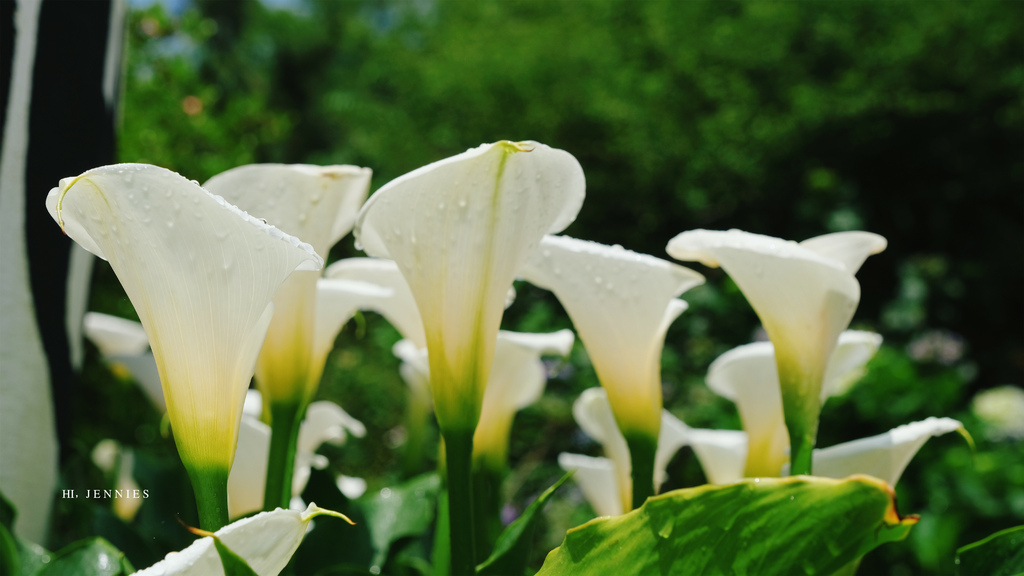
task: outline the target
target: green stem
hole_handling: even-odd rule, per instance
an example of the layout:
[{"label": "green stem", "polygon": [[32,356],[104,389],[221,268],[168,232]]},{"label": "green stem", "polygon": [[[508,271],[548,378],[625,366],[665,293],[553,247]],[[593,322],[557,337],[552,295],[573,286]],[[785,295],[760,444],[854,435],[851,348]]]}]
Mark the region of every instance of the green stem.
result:
[{"label": "green stem", "polygon": [[468,430],[452,430],[442,431],[445,442],[445,454],[448,488],[448,502],[450,527],[452,576],[474,575],[476,563],[472,484],[471,464],[473,440],[473,429]]},{"label": "green stem", "polygon": [[476,543],[476,561],[480,563],[487,559],[491,553],[496,542],[503,528],[501,520],[501,510],[502,506],[501,489],[502,480],[506,475],[503,471],[493,468],[483,459],[478,458],[473,467],[473,475],[474,525],[477,536]]},{"label": "green stem", "polygon": [[403,449],[402,462],[404,478],[411,478],[425,471],[427,458],[431,446],[436,445],[437,439],[433,437],[434,432],[429,425],[432,414],[432,409],[430,405],[411,397],[406,415],[407,440]]},{"label": "green stem", "polygon": [[215,467],[186,467],[191,481],[197,505],[201,529],[213,532],[228,524],[227,489],[228,470]]},{"label": "green stem", "polygon": [[790,476],[801,475],[812,475],[812,459],[816,438],[816,430],[797,425],[786,425],[790,433],[790,456],[791,454]]},{"label": "green stem", "polygon": [[647,435],[631,434],[626,439],[630,452],[633,485],[632,490],[633,501],[632,505],[633,509],[639,508],[651,496],[655,495],[654,484],[654,475],[655,455],[657,447],[657,439]]},{"label": "green stem", "polygon": [[270,406],[271,425],[272,429],[264,498],[264,510],[271,511],[277,508],[288,509],[292,494],[292,482],[295,463],[296,447],[300,425],[306,406],[299,403],[275,403]]}]

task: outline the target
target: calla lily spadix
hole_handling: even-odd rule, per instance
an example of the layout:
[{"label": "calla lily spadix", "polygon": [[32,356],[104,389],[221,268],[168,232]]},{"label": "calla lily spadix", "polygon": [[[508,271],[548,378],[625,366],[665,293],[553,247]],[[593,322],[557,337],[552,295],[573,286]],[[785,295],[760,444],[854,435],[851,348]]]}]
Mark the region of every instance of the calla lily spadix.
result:
[{"label": "calla lily spadix", "polygon": [[[712,391],[735,402],[750,443],[744,473],[745,477],[777,477],[788,460],[789,439],[784,419],[782,398],[776,366],[774,346],[771,342],[756,342],[732,349],[713,361],[707,374],[707,385]],[[831,355],[825,372],[820,401],[823,405],[827,397],[844,393],[865,371],[865,366],[881,344],[881,336],[872,332],[846,331],[839,335],[837,346]]]},{"label": "calla lily spadix", "polygon": [[887,242],[880,236],[865,232],[843,232],[810,239],[801,244],[737,230],[723,231],[694,230],[679,234],[668,243],[667,251],[675,259],[699,262],[712,267],[721,266],[737,284],[758,315],[775,347],[777,368],[781,385],[786,425],[789,431],[795,473],[810,473],[811,453],[816,439],[821,389],[826,364],[836,344],[839,334],[849,325],[860,298],[860,287],[854,275],[867,256],[883,251]]},{"label": "calla lily spadix", "polygon": [[75,178],[65,178],[47,197],[47,208],[65,232],[87,250],[109,262],[139,315],[151,345],[161,379],[169,417],[180,456],[196,490],[203,527],[218,528],[226,519],[226,483],[234,453],[244,396],[273,311],[272,298],[278,287],[293,270],[319,270],[324,263],[312,247],[245,213],[175,173],[154,166],[126,164],[95,168]]},{"label": "calla lily spadix", "polygon": [[[543,235],[560,231],[574,220],[583,202],[585,185],[581,166],[570,154],[538,143],[498,141],[420,168],[386,184],[373,195],[360,212],[355,229],[356,240],[369,255],[395,260],[414,296],[423,321],[431,372],[431,388],[437,419],[446,444],[447,481],[450,492],[471,494],[470,467],[473,434],[479,419],[496,340],[509,289],[519,269],[538,246]],[[472,573],[476,567],[471,505],[458,498],[450,498],[452,573]]]},{"label": "calla lily spadix", "polygon": [[606,391],[619,428],[628,441],[636,485],[633,506],[637,506],[653,493],[653,457],[658,441],[662,407],[660,363],[665,336],[669,326],[688,306],[676,297],[705,281],[703,276],[684,267],[650,256],[611,246],[566,237],[548,236],[543,239],[541,246],[521,272],[521,276],[529,282],[554,292],[566,310],[588,352],[601,385]]},{"label": "calla lily spadix", "polygon": [[133,476],[134,457],[131,449],[123,446],[113,439],[105,439],[98,442],[91,453],[91,458],[94,464],[110,478],[114,480],[112,509],[115,515],[130,524],[135,517],[144,500],[143,492]]},{"label": "calla lily spadix", "polygon": [[[585,433],[602,445],[606,458],[595,458],[574,454],[564,453],[559,456],[560,466],[567,470],[577,470],[577,480],[599,515],[618,515],[633,509],[631,462],[628,446],[616,423],[606,391],[602,388],[591,388],[584,391],[573,405],[573,416]],[[680,448],[688,443],[687,435],[690,429],[669,412],[661,410],[661,433],[654,458],[655,468],[653,477],[656,490],[666,480],[665,469],[672,457]],[[609,487],[614,487],[614,491],[609,493]],[[610,471],[612,479],[607,478]]]},{"label": "calla lily spadix", "polygon": [[[320,508],[311,503],[305,511],[279,509],[239,520],[218,530],[214,533],[226,547],[243,559],[258,576],[276,576],[284,569],[300,544],[312,519],[319,516],[334,516],[351,523],[349,519],[340,513]],[[176,576],[215,575],[224,574],[222,562],[211,537],[207,536],[200,539],[179,552],[171,552],[164,559],[150,567],[135,573],[135,576]]]}]

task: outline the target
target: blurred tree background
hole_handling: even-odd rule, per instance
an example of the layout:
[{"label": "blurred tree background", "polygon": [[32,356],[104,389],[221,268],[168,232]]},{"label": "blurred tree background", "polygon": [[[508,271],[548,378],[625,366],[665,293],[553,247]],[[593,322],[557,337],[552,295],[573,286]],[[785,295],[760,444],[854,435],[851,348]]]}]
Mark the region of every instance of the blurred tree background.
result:
[{"label": "blurred tree background", "polygon": [[[663,247],[678,232],[694,228],[740,229],[796,240],[840,230],[865,229],[887,237],[889,249],[869,260],[858,275],[864,294],[853,327],[879,331],[887,340],[862,383],[824,408],[819,446],[876,434],[927,416],[952,416],[964,422],[978,446],[976,455],[955,436],[932,440],[911,464],[898,487],[901,512],[923,515],[908,542],[885,546],[864,559],[862,574],[952,573],[954,548],[1024,521],[1024,471],[1020,431],[1000,429],[971,405],[978,392],[1024,381],[1024,5],[1013,1],[880,2],[526,1],[362,1],[222,2],[206,0],[170,14],[161,3],[132,10],[119,159],[161,165],[200,181],[237,165],[259,162],[352,163],[374,169],[374,189],[405,172],[488,141],[533,139],[570,152],[580,160],[588,180],[587,201],[567,234],[667,258]],[[404,388],[389,348],[398,336],[381,318],[371,315],[343,330],[320,391],[367,424],[368,437],[329,452],[340,471],[368,478],[371,491],[398,480]],[[682,296],[692,305],[669,331],[663,362],[666,406],[695,427],[739,428],[735,408],[703,386],[707,365],[720,353],[756,338],[757,317],[722,271],[699,268],[709,283]],[[508,496],[519,508],[560,476],[554,461],[560,451],[598,453],[572,421],[570,405],[580,391],[598,383],[579,344],[569,363],[552,364],[547,396],[516,418]],[[548,331],[570,325],[556,300],[545,292],[523,285],[503,324],[509,329]],[[590,518],[578,492],[567,489],[548,509],[550,530],[538,537],[537,564],[568,528]],[[92,309],[130,317],[134,314],[108,268],[97,266]],[[691,453],[683,452],[671,465],[670,486],[698,485],[704,479]],[[331,259],[359,254],[347,238],[332,251]]]}]

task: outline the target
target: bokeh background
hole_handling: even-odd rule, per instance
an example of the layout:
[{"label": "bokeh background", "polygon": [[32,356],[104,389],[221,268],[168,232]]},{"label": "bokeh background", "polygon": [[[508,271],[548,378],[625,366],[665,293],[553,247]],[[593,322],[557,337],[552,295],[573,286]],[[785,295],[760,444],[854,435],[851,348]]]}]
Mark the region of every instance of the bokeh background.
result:
[{"label": "bokeh background", "polygon": [[[155,163],[200,181],[237,165],[260,162],[355,164],[374,169],[373,189],[414,168],[498,139],[536,140],[571,152],[587,176],[587,200],[567,234],[662,257],[668,240],[683,230],[736,228],[796,240],[841,230],[862,229],[886,236],[889,249],[869,259],[858,275],[864,294],[852,327],[880,332],[886,342],[856,388],[824,406],[819,446],[870,436],[932,415],[962,420],[977,447],[954,435],[931,440],[907,469],[897,489],[901,512],[922,515],[907,541],[885,546],[865,557],[860,574],[954,573],[954,549],[1024,520],[1024,417],[1010,400],[1024,382],[1024,5],[1018,1],[865,2],[542,1],[320,1],[230,2],[194,1],[131,5],[118,145],[120,161]],[[101,481],[88,456],[96,440],[111,437],[136,448],[139,483],[164,495],[180,491],[181,503],[152,498],[131,527],[88,501],[60,500],[54,548],[85,535],[104,534],[142,567],[190,539],[169,517],[188,519],[190,492],[156,413],[128,379],[110,371],[91,348],[75,419],[75,454],[64,471],[67,486]],[[418,460],[404,455],[405,388],[390,350],[398,335],[381,317],[367,313],[342,330],[319,396],[337,401],[368,427],[367,437],[324,449],[334,471],[367,479],[371,493],[433,466],[433,456]],[[709,363],[726,350],[759,337],[757,318],[727,275],[697,266],[709,283],[682,296],[692,306],[669,330],[662,365],[666,407],[694,427],[740,428],[734,405],[710,393],[703,381]],[[554,460],[561,451],[599,454],[599,447],[576,429],[570,406],[581,391],[598,383],[579,343],[568,361],[551,363],[545,398],[518,414],[510,454],[514,470],[505,487],[510,518],[562,475]],[[554,297],[524,284],[502,327],[547,332],[571,325]],[[547,508],[547,527],[536,536],[535,567],[569,528],[591,518],[591,510],[570,482]],[[97,262],[90,308],[131,318],[136,316],[108,267]],[[685,449],[672,461],[668,488],[705,482],[693,454]],[[367,567],[366,533],[338,528],[348,564],[356,574]],[[316,472],[306,499],[346,508],[324,472]],[[410,538],[386,573],[415,573],[416,559],[429,553]],[[299,551],[298,574],[319,570],[313,544]],[[333,249],[330,259],[360,255],[349,236]]]}]

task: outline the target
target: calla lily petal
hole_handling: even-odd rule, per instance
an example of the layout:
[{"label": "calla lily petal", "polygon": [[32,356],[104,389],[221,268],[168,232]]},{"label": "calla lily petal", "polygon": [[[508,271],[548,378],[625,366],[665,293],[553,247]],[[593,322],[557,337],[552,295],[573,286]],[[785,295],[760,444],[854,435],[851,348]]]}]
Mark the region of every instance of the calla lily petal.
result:
[{"label": "calla lily petal", "polygon": [[263,509],[271,432],[270,426],[247,414],[241,419],[237,447],[233,464],[228,479],[228,508],[229,518],[234,518]]},{"label": "calla lily petal", "polygon": [[573,479],[580,487],[588,501],[594,509],[598,516],[616,516],[624,513],[617,480],[615,466],[610,459],[570,453],[560,453],[558,457],[559,466],[565,470],[574,472]]},{"label": "calla lily petal", "polygon": [[573,405],[573,417],[584,432],[602,445],[605,454],[614,465],[616,484],[619,490],[620,508],[625,511],[632,510],[632,466],[629,448],[616,423],[606,392],[603,388],[589,388],[583,392]]},{"label": "calla lily petal", "polygon": [[352,229],[357,215],[368,193],[372,170],[349,165],[321,166],[294,164],[257,164],[237,167],[214,176],[204,184],[204,188],[245,210],[253,216],[266,219],[269,223],[309,243],[317,253],[324,254]]},{"label": "calla lily petal", "polygon": [[654,463],[654,484],[657,490],[667,480],[666,468],[679,449],[689,444],[691,428],[670,412],[662,410],[661,428]]},{"label": "calla lily petal", "polygon": [[[234,464],[228,479],[228,494],[229,516],[234,518],[263,508],[271,437],[271,428],[252,415],[253,410],[258,415],[262,402],[258,391],[251,390],[246,400],[247,412],[242,418]],[[307,484],[312,466],[321,469],[326,466],[326,459],[315,453],[322,443],[342,444],[349,432],[359,438],[366,434],[365,426],[332,402],[320,401],[310,404],[300,428],[291,491],[293,498],[299,497]]]},{"label": "calla lily petal", "polygon": [[374,309],[382,306],[381,302],[385,302],[393,298],[393,290],[366,282],[320,278],[316,284],[316,317],[313,324],[314,328],[307,389],[314,390],[319,386],[327,358],[341,329],[354,315],[359,309]]},{"label": "calla lily petal", "polygon": [[825,373],[821,398],[822,405],[829,397],[844,395],[858,381],[865,375],[867,364],[879,349],[883,340],[880,334],[864,331],[847,330],[840,334],[837,345],[830,358]]},{"label": "calla lily petal", "polygon": [[351,500],[357,499],[365,493],[367,489],[367,482],[361,478],[339,475],[336,480],[336,485],[340,492],[347,498]]},{"label": "calla lily petal", "polygon": [[[351,166],[327,166],[260,164],[237,167],[217,175],[205,183],[206,189],[280,229],[309,243],[318,254],[327,254],[332,245],[350,230],[359,209],[368,192],[372,170]],[[294,274],[284,282],[274,297],[275,312],[256,369],[257,384],[269,403],[288,402],[306,403],[314,396],[322,369],[312,356],[315,318],[317,274]]]},{"label": "calla lily petal", "polygon": [[[750,449],[745,471],[745,477],[776,477],[781,473],[782,467],[788,460],[789,436],[785,425],[781,393],[776,366],[774,346],[769,342],[757,342],[735,348],[718,357],[710,366],[706,381],[712,391],[735,402],[745,429],[750,439]],[[843,393],[863,375],[867,363],[881,344],[881,335],[859,331],[845,331],[839,336],[837,345],[829,360],[825,373],[821,403],[830,395]]]},{"label": "calla lily petal", "polygon": [[141,323],[111,315],[93,312],[89,312],[84,315],[83,326],[84,333],[97,347],[101,355],[106,357],[117,356],[140,355],[149,349],[149,342]]},{"label": "calla lily petal", "polygon": [[101,313],[89,312],[84,315],[84,333],[97,347],[114,372],[126,372],[140,384],[143,391],[156,408],[161,412],[166,412],[161,383],[155,359],[152,353],[148,352],[149,342],[141,323]]},{"label": "calla lily petal", "polygon": [[565,237],[547,236],[520,274],[529,282],[553,291],[565,308],[587,350],[602,385],[606,390],[620,428],[627,435],[637,433],[657,439],[662,407],[660,369],[661,354],[667,327],[686,307],[686,303],[675,298],[683,292],[704,282],[703,276],[688,269],[654,257],[611,246]]},{"label": "calla lily petal", "polygon": [[[654,460],[655,468],[653,476],[656,490],[666,479],[666,467],[678,450],[685,445],[691,445],[712,484],[727,478],[729,482],[741,479],[746,452],[746,436],[745,432],[692,429],[666,409],[661,412],[661,431]],[[619,498],[615,509],[629,511],[632,507],[632,481],[629,449],[623,436],[615,424],[606,392],[601,388],[586,389],[573,405],[574,417],[584,432],[602,444],[611,466],[609,473],[613,480],[601,480],[602,484],[613,481]],[[591,501],[597,511],[599,505],[606,510],[610,509],[609,503]],[[609,467],[602,464],[598,467],[602,470]],[[588,494],[588,488],[584,486],[584,492]],[[572,469],[563,465],[566,470]]]},{"label": "calla lily petal", "polygon": [[263,408],[262,394],[257,389],[248,389],[243,404],[243,414],[259,419],[261,417]]},{"label": "calla lily petal", "polygon": [[410,340],[419,348],[426,348],[427,344],[422,321],[415,299],[397,264],[390,260],[371,258],[351,258],[341,260],[327,267],[325,274],[325,278],[368,282],[389,289],[393,295],[389,298],[376,301],[375,305],[370,305],[365,308],[383,315],[395,327],[404,338]]},{"label": "calla lily petal", "polygon": [[[239,520],[215,532],[216,536],[232,551],[246,561],[255,573],[261,576],[275,576],[283,570],[300,544],[312,519],[321,515],[337,516],[348,521],[343,515],[311,505],[303,512],[279,509]],[[180,552],[171,552],[163,560],[144,570],[136,572],[136,576],[218,575],[224,573],[220,558],[211,537],[203,537]]]},{"label": "calla lily petal", "polygon": [[371,197],[358,217],[354,233],[367,254],[396,261],[414,296],[423,321],[431,366],[431,387],[440,429],[472,432],[478,420],[508,289],[522,265],[537,247],[543,234],[558,232],[574,220],[584,197],[584,176],[578,162],[570,154],[533,142],[515,143],[504,141],[472,149],[462,154],[425,166],[386,184]]},{"label": "calla lily petal", "polygon": [[853,274],[868,253],[878,247],[873,235],[844,233],[811,239],[809,247],[771,237],[736,230],[724,231],[695,230],[681,233],[670,241],[667,250],[675,259],[696,260],[710,266],[722,266],[742,291],[760,318],[774,345],[786,420],[799,470],[810,466],[811,450],[815,441],[825,367],[840,334],[849,324],[860,298],[860,287]]},{"label": "calla lily petal", "polygon": [[700,462],[709,483],[714,484],[728,484],[736,482],[744,477],[744,466],[747,459],[748,446],[748,435],[743,431],[699,429],[691,428],[688,434],[688,442]]},{"label": "calla lily petal", "polygon": [[432,408],[432,398],[430,392],[430,373],[427,349],[418,347],[412,340],[401,340],[393,346],[393,354],[402,361],[399,370],[401,376],[409,387],[413,400],[425,408]]},{"label": "calla lily petal", "polygon": [[547,354],[568,355],[575,338],[571,330],[566,329],[554,333],[546,334],[536,334],[500,331],[495,349],[494,361],[488,381],[483,403],[480,422],[474,434],[474,456],[484,461],[491,470],[503,471],[508,459],[508,446],[511,428],[516,412],[538,400],[543,392],[548,377],[540,356]]},{"label": "calla lily petal", "polygon": [[852,474],[866,474],[882,479],[891,485],[895,486],[906,467],[920,449],[930,438],[964,428],[959,421],[949,418],[932,418],[900,426],[880,435],[860,439],[814,451],[814,467],[815,475],[833,478],[844,478]]},{"label": "calla lily petal", "polygon": [[366,429],[363,423],[353,417],[336,404],[328,401],[319,401],[311,404],[307,409],[306,415],[300,429],[298,444],[298,449],[313,454],[325,441],[335,445],[340,445],[344,443],[349,433],[361,439],[366,433]]},{"label": "calla lily petal", "polygon": [[188,469],[229,470],[233,458],[243,398],[274,307],[270,301],[281,282],[295,270],[318,270],[323,263],[310,246],[259,221],[175,173],[154,166],[125,164],[93,169],[76,178],[64,179],[47,197],[47,209],[70,237],[94,254],[109,261],[139,315],[154,352],[178,450]]},{"label": "calla lily petal", "polygon": [[800,245],[828,258],[840,262],[849,273],[856,274],[867,257],[884,251],[887,246],[887,242],[885,238],[877,234],[860,231],[848,231],[823,235],[802,241]]},{"label": "calla lily petal", "polygon": [[[757,342],[735,348],[718,357],[709,367],[706,383],[712,391],[735,402],[744,428],[750,440],[749,458],[745,449],[746,477],[778,477],[783,466],[788,460],[789,436],[785,426],[782,397],[779,384],[773,345],[769,342]],[[739,478],[744,476],[742,467]]]}]

